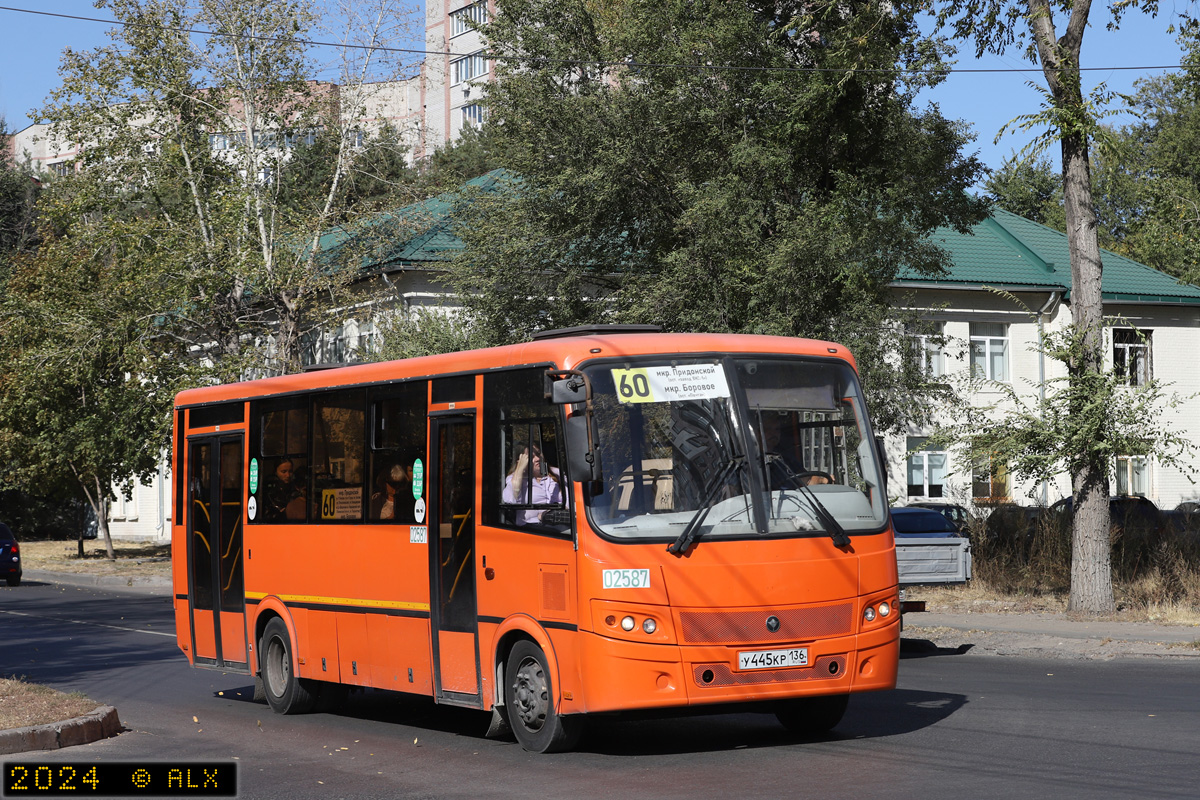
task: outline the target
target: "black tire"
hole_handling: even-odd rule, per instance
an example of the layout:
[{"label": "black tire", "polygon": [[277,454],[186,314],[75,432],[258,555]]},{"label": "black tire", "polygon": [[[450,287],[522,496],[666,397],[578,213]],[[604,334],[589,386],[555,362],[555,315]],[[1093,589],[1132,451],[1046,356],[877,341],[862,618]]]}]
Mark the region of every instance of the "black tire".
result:
[{"label": "black tire", "polygon": [[531,641],[521,640],[514,645],[507,660],[505,672],[505,709],[511,729],[519,744],[527,751],[538,753],[562,752],[573,748],[583,731],[583,719],[579,716],[565,716],[558,714],[554,706],[554,690],[546,657],[540,648]]},{"label": "black tire", "polygon": [[819,736],[833,729],[841,720],[848,706],[849,694],[792,699],[783,703],[776,708],[776,717],[789,731],[804,736]]},{"label": "black tire", "polygon": [[285,714],[307,713],[315,707],[318,696],[312,681],[300,678],[294,673],[292,646],[286,626],[282,619],[276,617],[266,625],[260,644],[259,655],[260,667],[267,703],[276,713]]},{"label": "black tire", "polygon": [[21,581],[21,574],[13,575],[9,574],[6,578],[7,585],[11,587],[15,587],[19,585]]}]

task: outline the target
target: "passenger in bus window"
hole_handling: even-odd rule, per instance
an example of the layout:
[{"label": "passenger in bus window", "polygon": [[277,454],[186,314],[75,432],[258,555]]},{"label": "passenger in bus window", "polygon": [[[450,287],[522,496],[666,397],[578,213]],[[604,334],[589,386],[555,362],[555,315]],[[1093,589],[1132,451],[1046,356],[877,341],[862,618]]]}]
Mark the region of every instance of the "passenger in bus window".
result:
[{"label": "passenger in bus window", "polygon": [[413,513],[412,477],[408,470],[401,463],[393,463],[379,474],[376,479],[377,491],[372,494],[370,502],[370,519],[411,523],[415,521]]},{"label": "passenger in bus window", "polygon": [[[507,504],[530,505],[563,505],[563,494],[562,479],[559,470],[546,464],[539,448],[535,446],[525,446],[521,450],[506,480],[502,501]],[[541,524],[548,509],[522,509],[517,512],[516,525]]]},{"label": "passenger in bus window", "polygon": [[265,496],[269,521],[286,520],[304,520],[306,515],[306,505],[304,494],[295,481],[296,466],[293,461],[285,458],[276,466],[275,477],[266,488]]}]

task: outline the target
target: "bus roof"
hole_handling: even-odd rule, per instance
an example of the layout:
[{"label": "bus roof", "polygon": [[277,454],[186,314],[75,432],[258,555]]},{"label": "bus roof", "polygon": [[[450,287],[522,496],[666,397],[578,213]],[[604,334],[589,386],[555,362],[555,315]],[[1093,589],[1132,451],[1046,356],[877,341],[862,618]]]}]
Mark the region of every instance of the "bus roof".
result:
[{"label": "bus roof", "polygon": [[777,336],[705,333],[616,333],[594,332],[511,345],[393,361],[362,364],[186,390],[176,395],[176,408],[339,387],[376,384],[405,379],[424,378],[526,365],[553,364],[562,369],[571,369],[587,360],[604,357],[704,353],[741,353],[790,354],[840,358],[857,367],[847,347],[832,342]]}]

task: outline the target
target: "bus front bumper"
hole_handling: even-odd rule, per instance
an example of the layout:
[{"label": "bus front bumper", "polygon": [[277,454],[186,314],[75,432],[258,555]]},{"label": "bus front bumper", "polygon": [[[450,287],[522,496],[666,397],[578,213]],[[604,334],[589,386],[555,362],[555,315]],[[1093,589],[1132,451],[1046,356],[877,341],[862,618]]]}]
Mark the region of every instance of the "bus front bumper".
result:
[{"label": "bus front bumper", "polygon": [[[739,652],[761,650],[762,646],[687,646],[630,642],[580,631],[581,671],[584,691],[568,711],[595,712],[779,700],[810,695],[823,695],[889,689],[895,687],[899,655],[899,617],[895,622],[866,633],[794,644],[799,648],[807,648],[808,664],[800,667],[754,670],[739,670]],[[788,648],[794,645],[776,645],[772,649]]]}]

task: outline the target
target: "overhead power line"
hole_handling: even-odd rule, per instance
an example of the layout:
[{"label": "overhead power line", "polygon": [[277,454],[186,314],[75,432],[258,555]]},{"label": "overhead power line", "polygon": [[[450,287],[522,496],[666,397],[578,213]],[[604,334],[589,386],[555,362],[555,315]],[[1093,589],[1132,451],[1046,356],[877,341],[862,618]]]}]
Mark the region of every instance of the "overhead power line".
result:
[{"label": "overhead power line", "polygon": [[[436,50],[342,43],[246,34],[226,33],[201,29],[133,23],[115,20],[13,7],[0,6],[0,10],[35,15],[129,27],[161,28],[176,32],[202,36],[251,39],[262,41],[289,41],[315,47],[329,47],[431,56],[441,56],[455,59],[481,55],[491,60],[526,61],[573,66],[626,67],[641,69],[669,68],[714,71],[824,73],[852,72],[890,74],[988,74],[1021,73],[1041,70],[1037,65],[1021,68],[970,68],[940,67],[932,69],[910,68],[864,68],[858,69],[811,67],[765,67],[684,63],[639,62],[634,60],[604,61],[548,58],[528,55],[511,55],[487,52],[458,53],[447,50]],[[1163,65],[1080,67],[1080,72],[1178,70],[1184,67],[1180,64]]]}]

